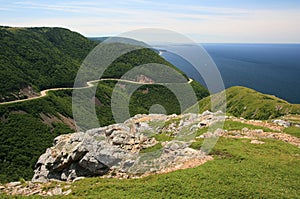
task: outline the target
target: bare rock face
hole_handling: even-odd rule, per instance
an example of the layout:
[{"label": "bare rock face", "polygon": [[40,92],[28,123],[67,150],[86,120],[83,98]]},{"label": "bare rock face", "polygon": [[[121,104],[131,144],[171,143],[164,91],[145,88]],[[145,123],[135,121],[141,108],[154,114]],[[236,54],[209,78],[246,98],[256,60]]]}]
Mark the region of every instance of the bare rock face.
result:
[{"label": "bare rock face", "polygon": [[[187,114],[178,116],[174,115],[169,116],[156,114],[148,115],[138,115],[128,120],[121,124],[116,124],[108,126],[77,133],[61,135],[55,138],[53,147],[47,149],[45,153],[41,155],[36,165],[35,173],[32,182],[46,182],[52,179],[71,181],[79,177],[100,176],[105,175],[123,177],[140,176],[149,173],[156,173],[181,164],[189,160],[196,159],[201,159],[207,157],[202,151],[189,148],[191,141],[196,135],[196,131],[212,123],[223,119],[222,117],[207,112],[203,115],[191,114]],[[170,140],[163,140],[156,138],[163,134],[169,136]]]},{"label": "bare rock face", "polygon": [[290,126],[290,122],[278,119],[272,121],[277,124],[286,128]]}]

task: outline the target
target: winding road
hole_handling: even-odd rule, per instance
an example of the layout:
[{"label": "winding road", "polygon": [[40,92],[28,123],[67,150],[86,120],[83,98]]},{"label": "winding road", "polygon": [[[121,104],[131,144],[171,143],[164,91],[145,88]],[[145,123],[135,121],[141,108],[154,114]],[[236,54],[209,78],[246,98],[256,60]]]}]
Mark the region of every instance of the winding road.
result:
[{"label": "winding road", "polygon": [[[17,103],[21,102],[28,101],[41,98],[46,96],[48,91],[66,90],[82,89],[89,88],[94,86],[94,83],[101,81],[115,81],[128,83],[137,84],[154,84],[152,83],[145,83],[128,80],[123,79],[109,78],[102,78],[104,79],[94,80],[87,82],[87,86],[75,88],[55,88],[47,89],[40,91],[40,95],[24,99],[16,100],[5,102],[1,102],[0,105],[10,104]],[[188,84],[190,84],[193,80],[194,79],[189,79]]]}]

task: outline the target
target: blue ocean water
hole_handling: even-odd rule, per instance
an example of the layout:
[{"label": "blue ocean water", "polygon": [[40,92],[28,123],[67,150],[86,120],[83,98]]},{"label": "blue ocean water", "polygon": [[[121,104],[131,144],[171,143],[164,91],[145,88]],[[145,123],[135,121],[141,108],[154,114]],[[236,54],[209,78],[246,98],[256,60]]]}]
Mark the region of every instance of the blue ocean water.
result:
[{"label": "blue ocean water", "polygon": [[[204,48],[215,62],[219,70],[224,82],[225,88],[238,85],[252,88],[263,93],[274,95],[291,103],[300,103],[300,44],[202,44]],[[180,57],[169,52],[162,52],[161,56],[183,71],[189,76],[203,84],[201,77],[197,76],[194,69],[189,63]]]}]

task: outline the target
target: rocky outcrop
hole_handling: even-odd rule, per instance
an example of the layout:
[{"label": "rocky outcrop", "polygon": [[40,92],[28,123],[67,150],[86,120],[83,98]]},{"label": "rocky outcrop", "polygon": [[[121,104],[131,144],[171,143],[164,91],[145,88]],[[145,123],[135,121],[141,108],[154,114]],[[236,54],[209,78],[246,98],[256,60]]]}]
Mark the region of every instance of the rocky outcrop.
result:
[{"label": "rocky outcrop", "polygon": [[275,119],[277,120],[273,120],[273,122],[281,126],[286,127],[286,128],[290,126],[290,122],[279,119]]},{"label": "rocky outcrop", "polygon": [[116,124],[108,126],[77,133],[62,135],[55,138],[53,147],[47,149],[45,153],[41,155],[36,165],[35,173],[32,182],[46,182],[52,179],[70,181],[81,176],[103,176],[123,178],[134,177],[144,175],[151,173],[158,173],[176,169],[186,168],[187,162],[192,166],[191,161],[202,163],[209,159],[207,155],[200,150],[196,150],[189,147],[192,141],[196,136],[197,130],[206,126],[224,119],[219,113],[204,112],[203,114],[170,115],[170,116],[156,114],[148,115],[138,115],[128,120],[121,124]]},{"label": "rocky outcrop", "polygon": [[70,185],[66,184],[67,185],[61,185],[59,182],[54,188],[51,184],[52,182],[42,184],[40,183],[34,183],[29,181],[27,182],[12,182],[8,183],[3,186],[0,186],[0,191],[3,191],[5,194],[10,195],[17,195],[30,196],[34,195],[47,196],[55,196],[68,195],[73,192],[70,188]]}]

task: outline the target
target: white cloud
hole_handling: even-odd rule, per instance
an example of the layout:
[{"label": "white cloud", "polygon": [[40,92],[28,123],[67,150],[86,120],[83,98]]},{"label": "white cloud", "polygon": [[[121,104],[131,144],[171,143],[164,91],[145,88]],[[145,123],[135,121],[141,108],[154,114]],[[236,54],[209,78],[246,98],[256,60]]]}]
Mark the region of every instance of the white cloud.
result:
[{"label": "white cloud", "polygon": [[[24,17],[21,21],[17,18],[5,19],[7,20],[0,19],[0,23],[19,26],[63,26],[82,33],[88,36],[96,36],[118,34],[130,30],[148,27],[170,29],[185,34],[189,35],[195,40],[202,42],[300,42],[300,13],[298,9],[282,10],[254,10],[197,6],[185,5],[169,5],[167,8],[164,3],[158,3],[141,0],[131,0],[130,2],[126,1],[119,1],[108,6],[101,6],[101,3],[95,2],[84,2],[62,3],[54,5],[47,3],[19,2],[14,5],[24,6],[33,9],[44,9],[48,10],[74,13],[76,14],[60,18],[43,16],[41,19],[36,18]],[[141,4],[149,5],[150,7],[141,8],[139,9],[128,6],[122,7],[121,4],[129,4],[135,2]],[[158,7],[160,9],[151,10],[151,6]]]}]

